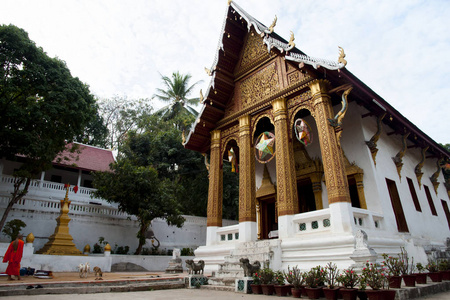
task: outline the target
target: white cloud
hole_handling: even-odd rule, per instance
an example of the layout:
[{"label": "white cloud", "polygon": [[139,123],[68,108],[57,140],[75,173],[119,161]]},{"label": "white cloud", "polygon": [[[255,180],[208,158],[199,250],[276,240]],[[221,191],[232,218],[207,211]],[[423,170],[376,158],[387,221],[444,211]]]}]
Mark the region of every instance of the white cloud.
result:
[{"label": "white cloud", "polygon": [[[205,90],[209,82],[203,68],[210,67],[213,61],[227,4],[225,0],[198,0],[190,1],[176,0],[154,1],[136,0],[132,1],[118,0],[102,1],[98,0],[44,1],[3,0],[0,12],[0,21],[7,24],[11,23],[25,29],[33,40],[51,56],[57,56],[66,61],[73,75],[90,85],[92,92],[102,97],[109,97],[116,94],[137,98],[144,97],[150,98],[161,85],[160,74],[169,75],[174,71],[192,74],[193,81],[204,80],[198,87]],[[347,55],[348,69],[437,142],[446,143],[450,142],[447,118],[450,112],[448,83],[450,59],[450,36],[448,16],[450,12],[450,2],[444,1],[321,1],[307,0],[297,1],[241,0],[236,3],[264,24],[269,25],[276,14],[278,18],[276,32],[287,39],[291,30],[295,33],[297,47],[312,56],[336,60],[338,55],[338,46],[343,46]]]}]

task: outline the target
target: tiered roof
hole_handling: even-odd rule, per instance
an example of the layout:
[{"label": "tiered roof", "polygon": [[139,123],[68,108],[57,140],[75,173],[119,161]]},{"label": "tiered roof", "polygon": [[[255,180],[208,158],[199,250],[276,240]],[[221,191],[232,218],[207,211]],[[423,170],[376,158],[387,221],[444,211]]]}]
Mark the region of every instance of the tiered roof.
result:
[{"label": "tiered roof", "polygon": [[[66,149],[62,152],[54,159],[53,164],[63,166],[79,169],[87,171],[110,171],[109,164],[114,162],[114,158],[113,154],[111,150],[104,149],[88,145],[77,143],[70,143],[66,145]],[[69,149],[71,149],[74,144],[78,146],[76,151],[72,153]]]}]

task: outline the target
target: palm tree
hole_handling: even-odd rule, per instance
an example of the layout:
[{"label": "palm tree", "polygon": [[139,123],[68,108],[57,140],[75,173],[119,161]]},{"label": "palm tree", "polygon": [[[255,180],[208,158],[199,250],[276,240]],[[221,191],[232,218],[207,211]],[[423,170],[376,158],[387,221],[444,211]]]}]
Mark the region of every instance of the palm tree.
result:
[{"label": "palm tree", "polygon": [[165,120],[174,120],[177,127],[181,130],[186,129],[199,113],[196,110],[190,106],[198,103],[200,98],[187,98],[194,88],[200,81],[198,81],[189,86],[189,82],[191,78],[190,74],[183,75],[178,72],[172,73],[172,78],[160,75],[165,86],[165,89],[157,88],[157,93],[152,96],[165,102],[169,102],[169,105],[166,106],[157,111],[155,114],[160,115]]}]

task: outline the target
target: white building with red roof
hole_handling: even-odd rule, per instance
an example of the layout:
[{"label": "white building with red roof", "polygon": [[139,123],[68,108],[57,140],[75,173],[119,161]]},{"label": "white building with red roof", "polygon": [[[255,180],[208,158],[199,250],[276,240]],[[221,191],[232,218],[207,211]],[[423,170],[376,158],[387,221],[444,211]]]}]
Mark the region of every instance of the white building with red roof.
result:
[{"label": "white building with red roof", "polygon": [[[69,199],[71,203],[69,209],[69,216],[71,220],[69,224],[70,233],[77,248],[81,251],[89,244],[92,252],[95,243],[102,237],[110,244],[113,251],[116,246],[130,246],[129,254],[132,254],[138,245],[136,234],[138,230],[138,223],[135,217],[119,211],[117,203],[109,203],[102,199],[93,197],[92,178],[91,172],[109,170],[109,165],[115,161],[111,150],[76,143],[78,149],[73,152],[67,150],[58,155],[53,162],[53,168],[42,173],[39,177],[32,181],[27,195],[13,207],[7,218],[7,222],[14,219],[19,219],[25,222],[27,226],[21,231],[25,236],[32,232],[35,237],[33,246],[36,251],[42,248],[54,232],[56,225],[56,219],[60,213],[60,202],[65,196],[65,184],[70,184]],[[165,221],[157,219],[152,222],[152,230],[161,243],[160,250],[164,249],[169,250],[175,248],[195,248],[206,243],[206,218],[189,216],[185,216],[186,220],[185,225],[181,228],[167,225]],[[0,158],[0,213],[2,215],[10,199],[13,189],[14,179],[13,172],[21,166],[20,156],[17,161],[10,161]],[[0,232],[0,242],[9,242],[8,237]],[[75,186],[79,187],[76,194],[73,189]],[[71,149],[72,144],[68,144],[67,149]],[[151,244],[145,247],[151,248]]]}]

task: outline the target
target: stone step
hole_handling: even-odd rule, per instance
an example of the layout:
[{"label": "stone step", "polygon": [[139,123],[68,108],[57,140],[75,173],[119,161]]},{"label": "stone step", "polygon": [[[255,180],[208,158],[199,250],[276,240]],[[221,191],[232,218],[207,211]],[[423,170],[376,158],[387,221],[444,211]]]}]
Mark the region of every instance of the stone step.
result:
[{"label": "stone step", "polygon": [[144,291],[155,290],[172,289],[185,288],[184,280],[180,279],[175,281],[159,281],[149,282],[151,281],[136,283],[131,283],[111,285],[99,285],[77,284],[72,284],[66,283],[62,286],[50,285],[40,285],[42,288],[35,288],[37,284],[29,285],[35,287],[27,290],[28,285],[18,285],[4,289],[5,288],[0,289],[0,297],[8,296],[29,295],[61,294],[77,294],[100,293],[131,292],[129,291]]},{"label": "stone step", "polygon": [[200,288],[200,289],[205,290],[215,290],[224,291],[233,292],[235,291],[235,287],[233,286],[228,286],[210,285],[202,285]]},{"label": "stone step", "polygon": [[208,280],[208,285],[205,286],[223,286],[234,287],[235,283],[235,278],[237,277],[231,276],[217,277],[210,277]]}]

